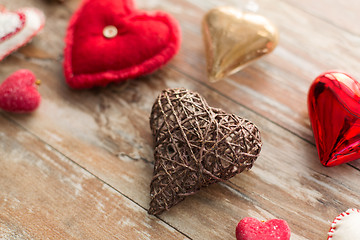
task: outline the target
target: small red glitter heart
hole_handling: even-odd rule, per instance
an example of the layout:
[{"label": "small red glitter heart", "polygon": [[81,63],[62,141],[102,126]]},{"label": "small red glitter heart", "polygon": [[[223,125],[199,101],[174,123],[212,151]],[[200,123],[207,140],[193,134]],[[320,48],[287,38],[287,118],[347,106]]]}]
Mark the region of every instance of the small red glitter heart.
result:
[{"label": "small red glitter heart", "polygon": [[35,110],[39,106],[41,99],[41,97],[37,89],[37,83],[35,76],[31,71],[24,69],[15,72],[6,79],[0,86],[0,108],[6,111],[13,112],[30,112]]},{"label": "small red glitter heart", "polygon": [[248,217],[241,220],[238,224],[236,230],[236,236],[237,240],[289,240],[291,234],[290,229],[288,225],[285,220],[277,219],[272,219],[268,221],[264,222],[257,220],[258,219]]},{"label": "small red glitter heart", "polygon": [[308,101],[309,115],[314,135],[319,156],[321,163],[325,166],[334,166],[355,160],[360,158],[360,83],[346,73],[334,71],[324,73],[317,77],[310,88],[308,95]]}]

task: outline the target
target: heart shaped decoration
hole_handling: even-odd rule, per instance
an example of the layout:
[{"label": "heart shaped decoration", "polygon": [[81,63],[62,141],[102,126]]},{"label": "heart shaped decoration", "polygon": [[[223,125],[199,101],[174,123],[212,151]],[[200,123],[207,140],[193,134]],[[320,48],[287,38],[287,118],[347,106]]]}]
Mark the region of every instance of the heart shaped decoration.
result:
[{"label": "heart shaped decoration", "polygon": [[39,82],[31,71],[24,69],[15,72],[6,79],[0,86],[0,108],[6,111],[12,112],[16,112],[21,113],[34,111],[40,105],[41,97],[37,89]]},{"label": "heart shaped decoration", "polygon": [[151,199],[149,213],[154,215],[159,214],[180,202],[187,196],[194,194],[201,188],[217,182],[227,180],[246,169],[250,169],[260,152],[262,144],[259,130],[254,124],[247,120],[219,109],[210,107],[198,93],[183,89],[170,89],[162,91],[153,106],[150,119],[150,124],[155,143],[154,162],[154,174],[151,184]]},{"label": "heart shaped decoration", "polygon": [[66,46],[64,54],[64,71],[67,83],[74,89],[90,88],[96,86],[105,86],[111,82],[119,82],[128,79],[151,73],[165,64],[177,53],[180,45],[180,28],[176,20],[166,13],[158,11],[149,13],[135,9],[134,4],[131,0],[85,0],[82,5],[71,18],[66,35]]},{"label": "heart shaped decoration", "polygon": [[340,214],[335,218],[328,233],[328,240],[359,240],[360,238],[360,211],[357,209],[348,209],[347,211]]},{"label": "heart shaped decoration", "polygon": [[291,234],[290,229],[286,221],[279,219],[273,219],[265,222],[257,220],[258,219],[248,217],[241,220],[238,224],[236,228],[236,236],[237,240],[289,240]]},{"label": "heart shaped decoration", "polygon": [[244,13],[236,9],[229,7],[219,7],[209,11],[204,17],[203,22],[203,36],[205,44],[207,68],[209,79],[213,82],[218,81],[229,75],[236,73],[245,67],[250,63],[271,52],[276,46],[278,42],[278,32],[274,25],[265,18],[261,16],[251,13]]},{"label": "heart shaped decoration", "polygon": [[45,18],[43,13],[39,10],[35,8],[27,8],[21,9],[15,12],[7,11],[4,7],[0,11],[0,61],[12,52],[16,50],[30,41],[44,26],[45,22]]},{"label": "heart shaped decoration", "polygon": [[309,115],[319,156],[321,163],[325,166],[334,166],[355,160],[360,158],[360,83],[347,74],[340,72],[334,71],[324,73],[315,79],[310,88],[308,95],[308,103]]}]

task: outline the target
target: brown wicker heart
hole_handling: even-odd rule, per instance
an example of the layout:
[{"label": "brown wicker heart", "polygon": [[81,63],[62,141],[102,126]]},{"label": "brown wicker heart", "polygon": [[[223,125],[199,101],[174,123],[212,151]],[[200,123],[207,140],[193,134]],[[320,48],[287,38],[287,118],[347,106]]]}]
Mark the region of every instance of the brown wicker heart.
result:
[{"label": "brown wicker heart", "polygon": [[258,156],[262,145],[259,131],[255,125],[249,121],[232,114],[228,114],[221,109],[211,108],[198,93],[183,89],[169,89],[163,91],[159,96],[153,106],[150,121],[151,128],[155,142],[154,158],[155,157],[154,174],[151,184],[151,199],[149,213],[154,215],[159,214],[180,202],[187,196],[195,193],[201,188],[216,182],[226,180],[246,169],[250,169]]}]

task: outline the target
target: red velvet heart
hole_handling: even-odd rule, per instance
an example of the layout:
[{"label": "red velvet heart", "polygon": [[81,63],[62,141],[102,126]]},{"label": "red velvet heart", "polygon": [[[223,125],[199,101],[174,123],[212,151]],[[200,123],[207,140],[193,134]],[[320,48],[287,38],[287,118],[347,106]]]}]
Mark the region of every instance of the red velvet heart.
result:
[{"label": "red velvet heart", "polygon": [[243,218],[238,224],[236,230],[236,236],[237,240],[289,240],[291,234],[290,229],[286,221],[279,219],[273,219],[266,222],[262,222],[254,218]]},{"label": "red velvet heart", "polygon": [[[90,88],[96,86],[105,86],[111,82],[119,82],[124,80],[153,72],[169,61],[178,51],[180,44],[180,28],[176,20],[166,13],[160,12],[155,12],[149,13],[135,9],[134,4],[131,0],[85,0],[82,5],[71,18],[67,32],[66,39],[66,46],[64,54],[64,70],[67,83],[73,88],[79,89],[84,88]],[[110,35],[106,34],[106,27],[112,28],[112,32]],[[113,35],[114,31],[118,32]]]},{"label": "red velvet heart", "polygon": [[39,106],[41,99],[41,97],[37,89],[37,85],[35,76],[30,70],[23,69],[15,72],[6,79],[0,86],[0,108],[6,111],[13,112],[30,112],[35,110]]},{"label": "red velvet heart", "polygon": [[345,73],[336,72],[326,72],[317,77],[310,88],[308,96],[308,101],[309,115],[315,139],[320,160],[324,166],[333,166],[355,160],[360,158],[360,83]]}]

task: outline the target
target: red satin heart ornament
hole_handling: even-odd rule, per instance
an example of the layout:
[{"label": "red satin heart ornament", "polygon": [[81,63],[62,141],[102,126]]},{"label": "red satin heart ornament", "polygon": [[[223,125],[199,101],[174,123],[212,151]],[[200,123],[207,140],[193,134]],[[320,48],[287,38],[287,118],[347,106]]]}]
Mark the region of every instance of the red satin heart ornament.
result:
[{"label": "red satin heart ornament", "polygon": [[176,20],[168,14],[160,11],[152,12],[141,11],[136,9],[132,0],[85,0],[80,8],[75,12],[70,21],[65,39],[66,43],[64,55],[64,70],[66,81],[71,87],[76,89],[89,88],[96,86],[105,86],[111,82],[119,82],[128,79],[151,73],[165,64],[177,53],[180,46],[180,28]]},{"label": "red satin heart ornament", "polygon": [[310,88],[308,95],[308,103],[309,115],[314,135],[319,156],[321,163],[325,166],[334,166],[355,160],[360,159],[360,83],[346,73],[334,71],[324,73],[317,77]]}]

